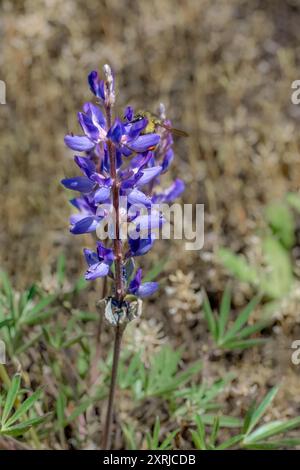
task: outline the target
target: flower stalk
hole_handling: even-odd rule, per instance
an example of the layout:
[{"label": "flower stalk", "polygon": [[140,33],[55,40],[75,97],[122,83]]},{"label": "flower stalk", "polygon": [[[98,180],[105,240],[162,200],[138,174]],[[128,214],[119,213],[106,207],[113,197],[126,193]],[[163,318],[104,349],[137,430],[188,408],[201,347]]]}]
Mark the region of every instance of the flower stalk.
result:
[{"label": "flower stalk", "polygon": [[[157,233],[165,220],[158,204],[172,202],[184,189],[184,182],[178,178],[166,189],[162,191],[160,178],[168,169],[173,159],[171,128],[167,126],[163,131],[156,128],[157,119],[149,126],[150,113],[135,113],[130,106],[126,107],[122,118],[113,116],[115,97],[114,77],[109,66],[105,64],[103,81],[96,70],[87,75],[90,89],[97,99],[97,105],[91,102],[85,103],[82,111],[78,113],[78,121],[85,135],[65,135],[65,144],[73,150],[82,154],[74,156],[74,161],[84,175],[63,179],[62,184],[68,189],[78,191],[79,195],[70,201],[78,212],[70,216],[70,232],[75,235],[95,232],[100,239],[97,243],[96,250],[84,249],[84,255],[88,266],[85,275],[85,280],[94,280],[100,277],[112,281],[105,284],[104,292],[105,298],[97,305],[104,305],[105,318],[115,330],[112,372],[102,444],[103,448],[110,449],[114,400],[122,337],[128,322],[140,316],[142,312],[142,299],[153,294],[158,288],[158,282],[143,282],[143,272],[141,267],[136,267],[136,260],[151,250],[157,237]],[[160,122],[166,122],[163,109]],[[105,292],[111,285],[110,296]],[[95,374],[93,368],[91,375],[93,381]],[[128,229],[124,238],[124,226]],[[108,232],[103,231],[108,225]]]}]

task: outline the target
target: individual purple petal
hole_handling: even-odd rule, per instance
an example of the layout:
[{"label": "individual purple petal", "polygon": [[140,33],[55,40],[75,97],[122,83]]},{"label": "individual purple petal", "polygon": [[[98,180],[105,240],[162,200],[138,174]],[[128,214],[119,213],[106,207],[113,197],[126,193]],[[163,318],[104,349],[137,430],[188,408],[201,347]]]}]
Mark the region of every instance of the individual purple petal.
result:
[{"label": "individual purple petal", "polygon": [[174,153],[172,149],[170,148],[166,153],[162,162],[162,170],[164,173],[168,169],[170,165],[173,160],[174,156]]},{"label": "individual purple petal", "polygon": [[90,179],[85,176],[78,176],[72,178],[64,179],[60,182],[68,189],[70,189],[78,191],[83,193],[87,193],[91,191],[92,191],[94,184]]},{"label": "individual purple petal", "polygon": [[143,169],[141,172],[141,176],[139,178],[136,183],[138,185],[136,186],[141,186],[147,184],[160,174],[162,171],[162,167],[160,166],[155,166],[155,167]]},{"label": "individual purple petal", "polygon": [[92,71],[88,76],[88,82],[92,93],[103,100],[105,99],[104,94],[104,81],[99,79],[97,71]]},{"label": "individual purple petal", "polygon": [[171,186],[164,191],[164,201],[167,202],[171,202],[175,199],[180,196],[180,194],[184,191],[185,187],[184,181],[180,179],[176,179]]},{"label": "individual purple petal", "polygon": [[127,134],[131,139],[136,139],[134,138],[138,137],[141,132],[141,131],[145,129],[148,123],[148,121],[146,118],[142,118],[144,119],[141,119],[136,122],[127,124],[125,129]]},{"label": "individual purple petal", "polygon": [[128,147],[132,150],[136,152],[145,152],[154,149],[158,143],[160,139],[160,135],[152,133],[154,134],[148,134],[142,135],[133,140],[128,143]]},{"label": "individual purple petal", "polygon": [[94,200],[96,204],[102,203],[107,200],[110,196],[111,191],[110,187],[101,186],[95,193],[94,196]]},{"label": "individual purple petal", "polygon": [[89,151],[93,149],[95,145],[88,137],[84,136],[78,136],[66,135],[64,139],[66,145],[73,150],[78,151]]},{"label": "individual purple petal", "polygon": [[151,233],[149,237],[148,235],[148,238],[140,238],[134,239],[129,237],[128,242],[129,242],[130,250],[130,255],[133,256],[141,256],[147,253],[152,247],[154,243],[155,239],[155,238]]},{"label": "individual purple petal", "polygon": [[[90,233],[96,230],[98,224],[98,220],[94,217],[88,216],[90,217],[85,217],[78,221],[73,224],[73,225],[70,230],[71,233],[76,235],[79,234]],[[74,222],[74,218],[69,219],[72,223],[72,221]]]},{"label": "individual purple petal", "polygon": [[156,282],[147,282],[142,284],[141,285],[137,291],[137,295],[142,298],[152,295],[155,291],[156,292],[159,286],[160,285]]},{"label": "individual purple petal", "polygon": [[84,104],[83,109],[86,114],[91,118],[94,124],[99,124],[104,130],[106,126],[106,121],[102,112],[100,108],[92,103],[88,102]]},{"label": "individual purple petal", "polygon": [[89,249],[85,249],[83,250],[86,261],[89,266],[93,265],[99,262],[99,260],[97,255],[98,254]]},{"label": "individual purple petal", "polygon": [[111,139],[113,142],[117,144],[120,143],[122,136],[124,133],[124,127],[120,120],[118,119],[116,119],[112,126],[109,130],[107,134],[107,137]]},{"label": "individual purple petal", "polygon": [[83,113],[79,112],[78,115],[78,120],[84,132],[88,138],[94,141],[98,141],[99,137],[99,130],[95,125],[92,120],[89,116]]},{"label": "individual purple petal", "polygon": [[85,174],[88,178],[89,177],[94,173],[96,172],[96,167],[93,161],[86,157],[75,156],[74,159],[75,162],[79,167]]},{"label": "individual purple petal", "polygon": [[130,204],[136,205],[140,205],[141,204],[146,207],[151,207],[151,199],[147,196],[141,191],[135,188],[128,194],[128,196],[127,197]]},{"label": "individual purple petal", "polygon": [[152,213],[144,215],[140,215],[133,220],[132,223],[142,232],[147,231],[145,230],[150,230],[150,231],[161,227],[165,223],[165,219],[161,213],[152,211],[150,212]]},{"label": "individual purple petal", "polygon": [[134,294],[136,293],[139,288],[141,284],[142,276],[142,270],[143,269],[139,268],[136,273],[129,285],[129,291]]},{"label": "individual purple petal", "polygon": [[99,259],[99,260],[103,260],[110,265],[111,265],[114,260],[114,257],[113,250],[109,248],[106,248],[101,242],[97,242],[97,252]]},{"label": "individual purple petal", "polygon": [[131,121],[132,120],[134,115],[134,111],[132,107],[131,106],[127,106],[125,109],[124,113],[124,117],[127,121]]},{"label": "individual purple petal", "polygon": [[106,263],[102,262],[98,262],[98,263],[91,265],[87,270],[85,274],[85,279],[88,280],[93,280],[97,278],[106,276],[109,272],[109,267]]}]

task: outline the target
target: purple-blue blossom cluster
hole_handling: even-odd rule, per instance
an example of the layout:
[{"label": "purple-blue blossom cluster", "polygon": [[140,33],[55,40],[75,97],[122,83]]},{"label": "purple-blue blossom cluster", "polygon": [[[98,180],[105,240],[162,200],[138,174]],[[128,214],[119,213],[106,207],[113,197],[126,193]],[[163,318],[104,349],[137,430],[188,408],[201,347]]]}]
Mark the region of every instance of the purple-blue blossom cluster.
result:
[{"label": "purple-blue blossom cluster", "polygon": [[[80,194],[69,202],[78,210],[70,219],[70,230],[74,235],[94,232],[99,236],[99,228],[104,226],[116,210],[120,226],[126,222],[135,228],[135,233],[128,232],[127,239],[118,239],[118,253],[116,253],[116,246],[112,241],[116,233],[111,233],[109,242],[98,241],[96,251],[84,248],[84,254],[88,267],[84,277],[88,280],[106,276],[115,279],[116,273],[116,259],[121,264],[124,295],[130,294],[142,298],[155,292],[158,286],[156,282],[142,282],[142,268],[135,270],[134,258],[146,254],[152,247],[155,240],[155,230],[159,229],[164,221],[162,213],[153,207],[159,204],[172,202],[184,189],[184,182],[178,178],[166,189],[160,191],[162,175],[168,170],[174,156],[172,147],[173,141],[171,132],[164,128],[151,133],[145,132],[148,122],[147,118],[136,119],[132,107],[126,107],[123,118],[117,117],[112,121],[110,112],[115,100],[114,80],[101,80],[97,72],[93,71],[87,76],[90,89],[97,99],[97,104],[85,103],[82,111],[78,113],[78,120],[83,132],[82,135],[65,135],[65,142],[68,147],[81,154],[73,157],[82,174],[74,177],[63,179],[62,183],[66,188],[76,191]],[[116,190],[117,197],[126,199],[126,207],[116,204]],[[146,208],[146,212],[141,210]]]}]

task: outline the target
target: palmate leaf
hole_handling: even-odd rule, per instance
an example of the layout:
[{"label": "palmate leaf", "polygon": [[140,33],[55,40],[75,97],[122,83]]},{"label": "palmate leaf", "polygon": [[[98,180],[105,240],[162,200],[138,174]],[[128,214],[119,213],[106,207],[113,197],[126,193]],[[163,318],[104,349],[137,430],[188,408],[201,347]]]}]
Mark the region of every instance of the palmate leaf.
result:
[{"label": "palmate leaf", "polygon": [[5,427],[4,426],[13,408],[20,389],[21,378],[20,374],[15,374],[15,375],[12,380],[11,385],[8,391],[2,415],[1,422],[1,427]]},{"label": "palmate leaf", "polygon": [[19,424],[6,428],[3,430],[1,430],[1,434],[3,434],[16,437],[22,435],[27,432],[30,428],[39,424],[45,420],[46,416],[41,416],[43,417],[35,417],[27,420]]},{"label": "palmate leaf", "polygon": [[35,402],[40,398],[41,394],[41,390],[37,390],[21,404],[13,415],[7,420],[5,424],[5,428],[9,427],[23,416],[25,415],[28,410],[32,408]]},{"label": "palmate leaf", "polygon": [[264,343],[267,340],[259,338],[248,338],[251,334],[262,330],[267,325],[267,321],[258,322],[254,325],[244,327],[253,311],[259,303],[261,296],[257,296],[249,302],[247,306],[239,313],[233,324],[230,328],[227,327],[230,311],[230,304],[231,296],[229,287],[227,287],[222,298],[219,315],[214,315],[211,308],[209,301],[205,293],[203,305],[204,316],[207,322],[210,331],[218,347],[234,350],[235,349],[246,349],[250,347]]},{"label": "palmate leaf", "polygon": [[235,337],[236,335],[247,322],[251,314],[257,306],[261,300],[261,296],[255,296],[239,314],[237,318],[230,329],[226,333],[223,338],[224,343],[231,339]]}]

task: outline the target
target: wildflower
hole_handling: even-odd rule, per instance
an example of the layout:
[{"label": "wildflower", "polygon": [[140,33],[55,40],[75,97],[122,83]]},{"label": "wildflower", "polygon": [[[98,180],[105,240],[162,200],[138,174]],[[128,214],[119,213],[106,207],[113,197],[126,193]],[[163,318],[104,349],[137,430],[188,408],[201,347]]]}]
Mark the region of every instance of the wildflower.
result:
[{"label": "wildflower", "polygon": [[107,276],[110,272],[110,268],[114,260],[113,250],[105,247],[101,242],[97,242],[97,252],[94,252],[88,249],[84,249],[84,253],[88,266],[89,266],[85,274],[85,280],[93,280],[99,277]]},{"label": "wildflower", "polygon": [[[98,100],[98,105],[91,102],[85,103],[82,110],[78,114],[78,121],[83,131],[82,135],[67,134],[65,138],[66,145],[81,155],[74,155],[74,160],[82,175],[63,179],[62,184],[68,189],[78,192],[78,196],[69,201],[78,211],[70,216],[70,230],[74,235],[99,231],[113,220],[113,227],[109,226],[108,233],[111,240],[107,247],[98,241],[96,252],[85,248],[84,253],[88,266],[85,276],[86,280],[93,280],[99,277],[109,276],[114,282],[114,293],[118,306],[126,312],[130,307],[123,308],[124,297],[128,294],[142,298],[155,292],[159,285],[154,282],[142,283],[142,271],[139,267],[134,275],[133,260],[148,253],[152,248],[157,237],[157,232],[165,221],[156,204],[174,201],[184,189],[184,183],[178,178],[166,189],[161,190],[161,177],[169,168],[174,156],[172,147],[173,141],[171,133],[166,129],[152,133],[144,133],[148,123],[146,116],[136,121],[133,108],[129,106],[125,109],[124,118],[117,117],[112,120],[112,108],[115,102],[114,77],[106,66],[104,80],[100,79],[98,72],[92,71],[88,77],[89,88]],[[128,228],[126,235],[127,240],[123,239],[123,227]],[[125,198],[125,205],[120,204]],[[170,121],[164,122],[171,126]]]}]

